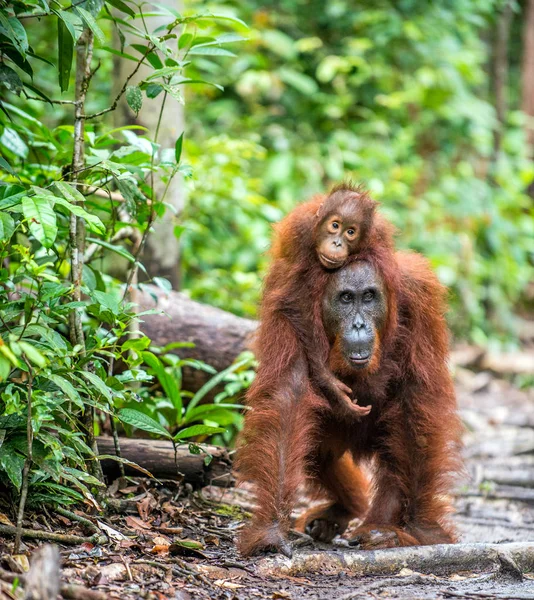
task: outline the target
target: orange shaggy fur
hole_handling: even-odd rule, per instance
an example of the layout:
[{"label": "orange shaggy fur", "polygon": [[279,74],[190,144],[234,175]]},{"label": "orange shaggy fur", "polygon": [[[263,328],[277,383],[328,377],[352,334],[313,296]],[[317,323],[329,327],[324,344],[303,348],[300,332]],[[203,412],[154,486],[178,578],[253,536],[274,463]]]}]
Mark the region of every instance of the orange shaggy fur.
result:
[{"label": "orange shaggy fur", "polygon": [[[445,292],[423,257],[414,253],[394,252],[392,226],[374,211],[358,254],[350,259],[369,261],[383,280],[388,309],[386,323],[378,333],[371,366],[364,370],[352,370],[340,354],[335,332],[325,332],[321,316],[321,302],[330,274],[315,261],[311,232],[324,197],[317,197],[298,207],[278,226],[273,248],[274,262],[266,281],[261,321],[256,345],[260,368],[247,396],[248,411],[238,454],[237,466],[239,478],[253,482],[258,502],[251,522],[244,528],[239,541],[240,551],[246,555],[284,546],[299,485],[306,481],[329,503],[305,515],[297,525],[302,529],[311,523],[335,524],[335,532],[342,532],[353,516],[364,520],[358,536],[363,548],[453,542],[454,532],[446,517],[450,509],[448,497],[452,478],[459,470],[459,423],[453,386],[447,365],[448,334],[444,318],[446,308]],[[333,374],[351,388],[359,403],[372,405],[371,413],[360,420],[347,420],[314,387],[309,350],[301,337],[306,331],[317,360],[327,361]],[[360,461],[374,458],[375,469],[371,488],[357,465]],[[371,534],[377,529],[391,532],[392,536],[377,539]],[[348,188],[366,201],[369,197],[358,189]]]}]

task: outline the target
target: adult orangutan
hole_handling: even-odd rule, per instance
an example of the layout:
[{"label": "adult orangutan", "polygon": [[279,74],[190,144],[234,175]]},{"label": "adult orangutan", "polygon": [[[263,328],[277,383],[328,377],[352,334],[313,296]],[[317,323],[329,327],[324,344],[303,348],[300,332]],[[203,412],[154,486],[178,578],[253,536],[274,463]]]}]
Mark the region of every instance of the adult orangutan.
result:
[{"label": "adult orangutan", "polygon": [[273,261],[265,283],[261,325],[258,337],[260,353],[266,352],[272,331],[277,331],[277,343],[273,353],[264,360],[269,366],[262,369],[262,374],[275,379],[279,373],[284,372],[296,345],[303,354],[311,380],[321,394],[326,397],[337,411],[353,418],[368,414],[372,407],[358,406],[348,395],[352,391],[331,373],[326,365],[329,349],[321,318],[321,300],[328,278],[332,272],[356,257],[371,257],[380,264],[391,262],[393,247],[392,226],[376,213],[377,203],[361,188],[345,184],[334,188],[329,195],[317,195],[308,202],[301,204],[276,226],[272,252]]},{"label": "adult orangutan", "polygon": [[[327,276],[322,297],[322,315],[328,342],[329,367],[335,377],[349,387],[361,403],[372,405],[370,414],[360,419],[349,419],[318,392],[309,373],[305,349],[287,341],[277,328],[260,332],[258,347],[260,364],[256,380],[246,399],[251,408],[246,417],[238,463],[239,476],[254,483],[258,503],[252,519],[240,535],[239,548],[244,555],[270,550],[292,553],[286,538],[298,486],[305,481],[329,503],[304,515],[296,525],[318,540],[327,541],[345,530],[350,519],[358,516],[364,520],[353,542],[364,548],[453,542],[455,533],[446,518],[450,507],[446,496],[453,477],[461,467],[458,455],[460,429],[452,381],[447,366],[448,335],[444,318],[444,291],[423,257],[412,253],[390,254],[389,262],[375,258],[381,254],[370,252]],[[372,495],[359,462],[373,459]]]}]

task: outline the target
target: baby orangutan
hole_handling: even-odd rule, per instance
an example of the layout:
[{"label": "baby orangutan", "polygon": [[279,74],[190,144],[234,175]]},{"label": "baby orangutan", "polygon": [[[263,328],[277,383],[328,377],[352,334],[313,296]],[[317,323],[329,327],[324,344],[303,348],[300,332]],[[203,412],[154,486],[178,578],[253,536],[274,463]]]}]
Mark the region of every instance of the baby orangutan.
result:
[{"label": "baby orangutan", "polygon": [[[257,347],[263,355],[257,358],[268,363],[269,378],[274,381],[283,372],[287,371],[287,362],[295,354],[295,345],[306,359],[309,376],[313,383],[327,399],[337,414],[349,417],[360,417],[369,414],[371,406],[360,407],[350,397],[351,390],[331,373],[327,366],[329,347],[321,318],[321,301],[328,279],[333,272],[356,258],[373,258],[375,253],[389,254],[393,252],[392,227],[376,213],[377,204],[361,189],[345,184],[333,189],[328,196],[316,196],[309,201],[298,206],[276,226],[272,251],[273,263],[266,279]],[[361,337],[362,352],[356,351],[350,361],[358,368],[365,368],[371,358],[363,350],[368,333],[363,326],[355,334]],[[277,347],[266,350],[273,331],[277,331]]]}]

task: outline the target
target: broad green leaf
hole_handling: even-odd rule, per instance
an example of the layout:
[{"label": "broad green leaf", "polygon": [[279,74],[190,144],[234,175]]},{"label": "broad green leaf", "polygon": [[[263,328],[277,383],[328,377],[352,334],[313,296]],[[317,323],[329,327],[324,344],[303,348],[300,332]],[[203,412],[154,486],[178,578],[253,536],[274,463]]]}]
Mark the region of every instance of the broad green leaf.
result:
[{"label": "broad green leaf", "polygon": [[21,158],[26,158],[29,151],[28,147],[24,141],[19,134],[15,130],[10,127],[5,127],[0,138],[0,143],[11,152],[17,156]]},{"label": "broad green leaf", "polygon": [[[34,323],[32,324],[18,327],[12,330],[16,336],[24,332],[24,338],[38,335],[41,339],[41,342],[49,347],[52,351],[59,352],[63,352],[67,349],[67,345],[63,337],[53,329],[47,326]],[[65,290],[65,286],[57,286],[59,290]],[[63,295],[64,291],[60,294]]]},{"label": "broad green leaf", "polygon": [[9,164],[4,158],[0,157],[0,167],[12,175],[16,175],[15,171],[12,168]]},{"label": "broad green leaf", "polygon": [[86,25],[93,33],[98,40],[100,44],[105,44],[105,38],[104,34],[98,25],[95,19],[91,13],[79,5],[77,5],[74,9],[77,14],[81,17]]},{"label": "broad green leaf", "polygon": [[175,441],[196,436],[203,435],[213,435],[217,433],[221,433],[225,431],[225,429],[220,427],[214,427],[206,425],[193,425],[182,430],[177,433],[174,437]]},{"label": "broad green leaf", "polygon": [[83,402],[78,392],[75,388],[70,381],[56,374],[46,374],[42,376],[49,380],[62,390],[69,399],[81,409],[84,407]]},{"label": "broad green leaf", "polygon": [[31,232],[40,243],[46,248],[50,248],[56,239],[58,230],[56,220],[56,215],[49,201],[45,198],[36,196],[32,197],[24,196],[22,202],[23,213],[28,222],[29,228]]},{"label": "broad green leaf", "polygon": [[0,15],[0,24],[3,28],[6,36],[13,44],[21,56],[25,57],[29,47],[26,32],[21,22],[15,17],[7,17],[3,11]]},{"label": "broad green leaf", "polygon": [[190,33],[186,32],[181,35],[178,41],[178,48],[181,50],[190,44],[193,39],[193,35]]},{"label": "broad green leaf", "polygon": [[232,52],[223,48],[218,47],[214,46],[202,46],[198,45],[191,48],[188,53],[190,55],[197,55],[220,56],[226,56],[235,57],[236,55]]},{"label": "broad green leaf", "polygon": [[5,357],[2,355],[0,355],[0,382],[6,381],[9,376],[11,369],[11,364],[9,360]]},{"label": "broad green leaf", "polygon": [[60,205],[65,207],[70,212],[86,221],[89,229],[96,233],[104,234],[106,229],[104,225],[98,216],[88,213],[85,209],[78,205],[73,204],[63,198],[55,197],[55,202]]},{"label": "broad green leaf", "polygon": [[176,141],[175,146],[175,157],[176,163],[179,163],[181,158],[182,151],[183,145],[183,141],[184,133],[181,134]]},{"label": "broad green leaf", "polygon": [[249,29],[248,25],[243,21],[237,17],[231,16],[232,15],[219,14],[207,13],[196,18],[196,20],[203,20],[207,19],[212,20],[212,19],[219,20],[226,20],[240,25],[247,29]]},{"label": "broad green leaf", "polygon": [[18,74],[12,69],[3,63],[0,66],[0,83],[13,93],[20,95],[23,88],[23,84]]},{"label": "broad green leaf", "polygon": [[5,213],[0,213],[0,241],[6,241],[10,239],[15,229],[15,223],[13,218],[9,214]]},{"label": "broad green leaf", "polygon": [[124,2],[121,0],[106,0],[106,3],[109,4],[114,7],[123,12],[127,13],[129,16],[134,17],[135,15],[135,11],[131,8]]},{"label": "broad green leaf", "polygon": [[142,93],[138,86],[128,86],[126,93],[126,100],[131,109],[137,114],[138,114],[142,107]]},{"label": "broad green leaf", "polygon": [[150,417],[134,409],[123,408],[118,413],[118,418],[124,423],[128,424],[144,431],[160,435],[170,439],[172,437],[166,429],[156,421]]},{"label": "broad green leaf", "polygon": [[65,199],[72,203],[85,203],[86,199],[76,187],[64,181],[55,181],[54,184],[55,187],[61,194]]},{"label": "broad green leaf", "polygon": [[99,486],[103,486],[104,484],[92,475],[83,471],[70,467],[64,466],[64,472],[68,473],[73,476],[91,485]]},{"label": "broad green leaf", "polygon": [[115,295],[111,293],[96,291],[92,293],[92,298],[98,305],[106,310],[108,310],[115,314],[118,314],[120,310],[120,299]]},{"label": "broad green leaf", "polygon": [[166,371],[160,360],[156,356],[150,352],[142,352],[141,356],[146,364],[154,371],[159,381],[162,386],[167,397],[172,403],[176,410],[179,417],[182,415],[183,405],[180,391],[180,387],[178,383],[172,375]]},{"label": "broad green leaf", "polygon": [[25,460],[15,449],[13,445],[8,443],[3,443],[2,450],[0,453],[0,468],[5,471],[10,480],[17,490],[20,490],[22,483],[22,472]]},{"label": "broad green leaf", "polygon": [[113,401],[111,393],[112,391],[100,377],[94,373],[87,371],[81,371],[81,375],[93,385],[99,393],[103,395],[111,405]]},{"label": "broad green leaf", "polygon": [[21,349],[24,353],[29,361],[30,361],[39,367],[43,368],[47,365],[48,361],[46,357],[41,354],[41,352],[29,343],[22,340],[18,342]]},{"label": "broad green leaf", "polygon": [[163,90],[163,88],[160,84],[156,84],[152,83],[146,86],[145,92],[148,98],[153,99],[157,97]]},{"label": "broad green leaf", "polygon": [[68,90],[72,63],[73,58],[74,42],[73,36],[63,18],[58,15],[57,23],[58,37],[58,79],[61,90],[63,92]]}]

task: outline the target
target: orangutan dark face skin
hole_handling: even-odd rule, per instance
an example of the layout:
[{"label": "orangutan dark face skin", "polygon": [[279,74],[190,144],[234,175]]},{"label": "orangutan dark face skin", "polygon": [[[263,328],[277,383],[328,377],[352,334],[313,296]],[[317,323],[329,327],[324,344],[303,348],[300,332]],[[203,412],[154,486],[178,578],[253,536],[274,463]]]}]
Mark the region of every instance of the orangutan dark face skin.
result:
[{"label": "orangutan dark face skin", "polygon": [[383,283],[373,267],[367,262],[362,261],[353,263],[333,274],[329,281],[323,300],[323,318],[326,331],[331,340],[338,339],[340,349],[347,363],[356,369],[365,369],[371,361],[374,353],[377,334],[384,327],[387,311],[387,306]]},{"label": "orangutan dark face skin", "polygon": [[318,225],[316,235],[316,248],[319,260],[324,267],[328,269],[335,269],[341,267],[349,256],[357,251],[358,246],[360,239],[359,225],[345,215],[344,216],[341,210],[326,215]]}]

